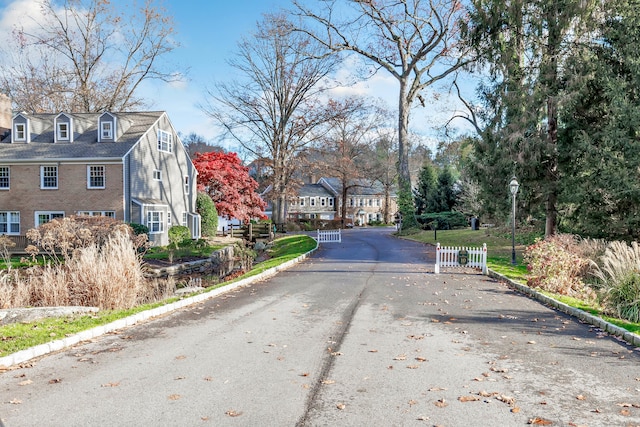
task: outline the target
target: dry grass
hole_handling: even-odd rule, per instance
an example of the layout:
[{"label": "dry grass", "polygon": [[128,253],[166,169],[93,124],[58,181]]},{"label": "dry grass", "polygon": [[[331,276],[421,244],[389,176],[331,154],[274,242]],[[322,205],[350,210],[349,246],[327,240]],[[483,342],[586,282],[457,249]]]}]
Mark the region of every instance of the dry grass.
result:
[{"label": "dry grass", "polygon": [[32,306],[65,306],[74,305],[99,307],[101,309],[127,309],[142,303],[157,301],[165,298],[173,292],[176,283],[160,280],[148,281],[144,276],[141,255],[132,244],[129,233],[116,231],[102,241],[92,243],[85,247],[76,249],[73,255],[63,263],[50,264],[43,267],[32,267],[19,276],[10,271],[3,274],[0,278],[0,305],[6,308]]}]

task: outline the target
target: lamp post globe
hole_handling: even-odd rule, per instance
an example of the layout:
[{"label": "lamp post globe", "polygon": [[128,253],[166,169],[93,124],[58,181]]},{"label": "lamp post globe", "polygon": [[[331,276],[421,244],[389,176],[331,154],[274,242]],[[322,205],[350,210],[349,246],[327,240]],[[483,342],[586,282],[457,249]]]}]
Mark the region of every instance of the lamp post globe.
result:
[{"label": "lamp post globe", "polygon": [[517,264],[516,258],[515,245],[515,227],[516,205],[516,195],[519,188],[519,184],[515,176],[513,176],[509,184],[509,189],[512,196],[512,257],[511,262],[513,266]]}]

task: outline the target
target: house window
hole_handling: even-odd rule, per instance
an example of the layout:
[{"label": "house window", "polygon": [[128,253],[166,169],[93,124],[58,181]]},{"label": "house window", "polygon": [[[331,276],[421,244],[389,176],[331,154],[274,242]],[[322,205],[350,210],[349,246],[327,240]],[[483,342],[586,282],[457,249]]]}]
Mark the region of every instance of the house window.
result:
[{"label": "house window", "polygon": [[15,131],[14,140],[17,141],[25,141],[26,139],[26,124],[24,123],[16,123],[15,126]]},{"label": "house window", "polygon": [[184,188],[185,194],[189,195],[189,176],[184,176]]},{"label": "house window", "polygon": [[0,234],[19,235],[20,233],[20,213],[13,211],[0,211]]},{"label": "house window", "polygon": [[380,201],[381,203],[380,199],[375,199],[375,205],[376,207],[380,207],[381,204]]},{"label": "house window", "polygon": [[326,205],[326,198],[320,198],[320,205],[323,207],[327,206]]},{"label": "house window", "polygon": [[328,203],[330,207],[333,207],[334,205],[334,198],[330,197],[329,199],[328,197]]},{"label": "house window", "polygon": [[162,171],[156,169],[156,170],[153,171],[153,179],[156,181],[162,181]]},{"label": "house window", "polygon": [[349,202],[349,206],[352,207],[355,205],[354,200],[353,198],[350,198]]},{"label": "house window", "polygon": [[105,166],[91,166],[91,165],[87,167],[87,187],[90,189],[105,189]]},{"label": "house window", "polygon": [[181,225],[183,226],[187,226],[188,222],[188,216],[187,212],[182,212],[182,218]]},{"label": "house window", "polygon": [[301,207],[304,207],[305,205],[305,198],[301,197],[299,199],[299,203]]},{"label": "house window", "polygon": [[172,136],[173,135],[168,132],[162,130],[158,130],[158,150],[170,153],[172,153],[173,149],[172,144]]},{"label": "house window", "polygon": [[101,139],[113,139],[113,129],[112,122],[107,121],[103,121],[102,123],[101,121]]},{"label": "house window", "polygon": [[75,214],[79,215],[90,216],[100,216],[104,217],[115,218],[115,211],[79,211]]},{"label": "house window", "polygon": [[58,123],[57,126],[57,139],[62,140],[68,140],[69,138],[69,125],[70,124],[62,122],[64,123]]},{"label": "house window", "polygon": [[64,212],[58,212],[36,211],[35,214],[35,223],[36,227],[44,224],[49,222],[54,219],[59,218],[64,218]]},{"label": "house window", "polygon": [[10,170],[9,166],[0,166],[0,189],[3,189],[8,190],[10,187]]},{"label": "house window", "polygon": [[150,234],[158,233],[162,233],[164,230],[163,212],[159,211],[148,211],[147,214],[147,226]]},{"label": "house window", "polygon": [[368,205],[369,207],[373,206],[373,202],[372,199],[368,199]]},{"label": "house window", "polygon": [[167,228],[170,228],[172,224],[172,219],[171,212],[167,212]]},{"label": "house window", "polygon": [[311,197],[310,200],[310,206],[312,207],[316,206],[316,199],[315,197]]},{"label": "house window", "polygon": [[362,207],[364,206],[364,199],[359,199],[359,206]]},{"label": "house window", "polygon": [[58,189],[58,166],[41,166],[41,189]]}]

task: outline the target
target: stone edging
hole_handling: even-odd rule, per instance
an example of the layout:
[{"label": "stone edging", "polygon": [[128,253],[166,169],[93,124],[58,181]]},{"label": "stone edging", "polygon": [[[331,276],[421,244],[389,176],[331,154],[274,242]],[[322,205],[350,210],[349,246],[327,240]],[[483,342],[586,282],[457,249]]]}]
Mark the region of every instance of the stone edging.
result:
[{"label": "stone edging", "polygon": [[98,326],[78,333],[68,337],[32,347],[0,358],[0,368],[5,368],[23,363],[35,358],[87,341],[116,330],[135,325],[146,320],[166,314],[193,304],[199,303],[230,291],[271,277],[279,272],[287,269],[304,260],[319,247],[316,242],[316,247],[303,255],[267,270],[257,275],[246,278],[215,289],[211,291],[197,294],[166,305],[161,306],[120,319],[105,325]]},{"label": "stone edging", "polygon": [[488,276],[505,282],[511,287],[518,291],[551,307],[569,315],[577,318],[585,322],[595,326],[612,335],[619,337],[630,344],[640,348],[640,336],[625,329],[608,322],[601,318],[579,309],[573,307],[542,294],[527,286],[516,282],[492,270],[488,270]]}]

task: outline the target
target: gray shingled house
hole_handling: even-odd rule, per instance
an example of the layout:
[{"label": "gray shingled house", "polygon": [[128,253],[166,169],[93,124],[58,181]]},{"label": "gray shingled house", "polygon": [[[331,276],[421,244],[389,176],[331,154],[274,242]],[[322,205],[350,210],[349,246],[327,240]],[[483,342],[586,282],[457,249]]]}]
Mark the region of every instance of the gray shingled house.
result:
[{"label": "gray shingled house", "polygon": [[0,150],[0,234],[24,235],[28,229],[38,226],[54,218],[75,215],[101,215],[148,226],[151,244],[164,245],[168,244],[168,230],[171,225],[185,225],[190,229],[193,238],[200,238],[200,219],[195,207],[197,172],[169,119],[166,112],[99,113],[18,114],[0,120]]}]

